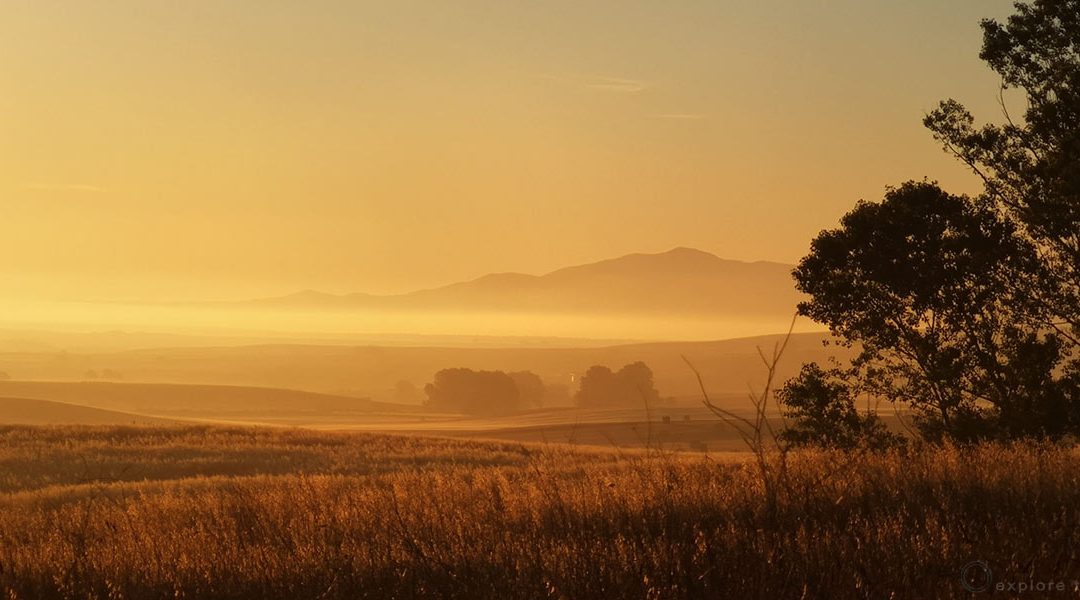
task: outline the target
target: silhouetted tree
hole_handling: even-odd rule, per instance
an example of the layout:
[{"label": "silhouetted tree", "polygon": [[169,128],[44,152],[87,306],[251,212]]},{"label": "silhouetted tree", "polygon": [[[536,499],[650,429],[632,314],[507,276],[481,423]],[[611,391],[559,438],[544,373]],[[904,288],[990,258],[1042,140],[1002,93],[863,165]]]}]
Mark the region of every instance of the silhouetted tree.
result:
[{"label": "silhouetted tree", "polygon": [[[799,312],[829,326],[834,335],[861,348],[851,371],[861,373],[867,387],[888,400],[907,402],[917,411],[919,425],[927,435],[968,439],[1004,435],[1062,436],[1076,426],[1069,380],[1055,377],[1054,367],[1064,358],[1057,338],[1042,336],[1023,305],[1028,286],[1014,276],[1038,263],[1037,249],[1017,233],[1016,227],[982,203],[945,193],[936,184],[910,182],[888,192],[882,203],[861,203],[842,219],[840,228],[820,233],[794,273],[798,288],[810,297],[799,305]],[[1003,420],[1026,410],[1028,417],[1003,427]]]},{"label": "silhouetted tree", "polygon": [[651,369],[644,362],[634,362],[613,373],[608,367],[598,365],[589,368],[581,379],[579,389],[575,396],[575,401],[578,406],[589,407],[639,406],[645,403],[653,404],[659,400],[659,394],[656,390]]},{"label": "silhouetted tree", "polygon": [[638,361],[624,366],[615,374],[616,378],[626,389],[626,396],[635,398],[630,402],[639,404],[643,402],[654,404],[659,401],[659,394],[655,387],[653,372],[644,362]]},{"label": "silhouetted tree", "polygon": [[543,405],[546,392],[546,387],[542,379],[537,375],[529,371],[522,371],[518,372],[513,372],[509,374],[518,390],[519,396],[519,403],[521,407],[539,407]]},{"label": "silhouetted tree", "polygon": [[583,407],[600,406],[611,404],[611,390],[615,387],[614,374],[609,367],[596,365],[589,368],[581,378],[579,384],[579,388],[574,397],[576,404]]},{"label": "silhouetted tree", "polygon": [[1016,278],[1030,281],[1029,312],[1040,318],[1044,327],[1056,332],[1075,353],[1080,346],[1080,49],[1080,0],[1039,0],[1016,4],[1017,12],[1003,24],[993,20],[983,20],[983,45],[980,56],[1001,78],[1003,91],[1011,87],[1022,90],[1027,99],[1022,121],[1011,118],[1003,94],[1001,104],[1005,124],[976,127],[973,115],[956,100],[947,100],[925,118],[925,123],[947,150],[973,169],[985,182],[985,202],[1019,225],[1018,231],[1039,249],[1040,267],[1015,274]]},{"label": "silhouetted tree", "polygon": [[862,446],[878,449],[892,447],[903,443],[903,438],[888,431],[875,413],[868,411],[862,415],[855,406],[859,390],[852,383],[851,375],[837,368],[825,370],[815,363],[804,365],[798,376],[788,381],[776,394],[787,418],[791,419],[795,425],[780,432],[780,440],[795,445],[811,445],[835,448],[853,448]]},{"label": "silhouetted tree", "polygon": [[503,414],[519,410],[519,393],[513,379],[503,371],[475,371],[463,368],[440,370],[434,377],[434,381],[424,386],[428,398],[426,405],[432,409],[483,415]]}]

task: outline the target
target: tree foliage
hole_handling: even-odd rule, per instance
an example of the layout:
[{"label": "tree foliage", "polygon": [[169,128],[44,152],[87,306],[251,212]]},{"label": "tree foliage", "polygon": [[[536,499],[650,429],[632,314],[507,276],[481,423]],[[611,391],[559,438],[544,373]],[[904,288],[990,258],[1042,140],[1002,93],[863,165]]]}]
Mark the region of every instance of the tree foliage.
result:
[{"label": "tree foliage", "polygon": [[[842,219],[840,228],[820,233],[794,273],[799,288],[810,296],[799,312],[827,325],[842,342],[860,348],[857,357],[843,375],[843,386],[834,380],[841,374],[807,370],[787,388],[787,402],[802,406],[833,402],[831,409],[803,416],[799,423],[813,425],[813,418],[834,419],[833,426],[842,427],[852,419],[844,386],[855,386],[869,394],[913,407],[925,437],[958,439],[1052,437],[1080,433],[1080,149],[1080,0],[1038,0],[1017,4],[1017,13],[1005,23],[983,20],[984,45],[980,56],[1002,77],[1004,124],[976,127],[974,117],[956,100],[945,101],[923,121],[945,148],[969,166],[985,181],[985,192],[976,199],[951,195],[931,183],[909,182],[888,192],[881,203],[861,202]],[[1011,87],[1023,90],[1028,106],[1019,122],[1010,115],[1003,92]]]},{"label": "tree foliage", "polygon": [[[1037,265],[1037,252],[1017,232],[1015,226],[982,204],[944,192],[935,184],[910,182],[888,192],[881,203],[862,202],[841,219],[841,227],[820,233],[794,273],[798,288],[810,297],[799,306],[800,313],[827,325],[836,336],[860,348],[855,364],[872,390],[886,400],[908,402],[917,412],[920,426],[928,433],[966,439],[992,435],[1003,414],[1015,414],[1020,406],[1058,404],[1057,412],[1068,412],[1053,376],[1053,367],[1062,360],[1062,348],[1055,338],[1042,336],[1021,306],[1027,290],[1014,276]],[[1051,423],[1032,422],[1015,434],[1062,435],[1069,422],[1057,420]]]},{"label": "tree foliage", "polygon": [[534,408],[542,406],[547,393],[547,389],[542,379],[537,375],[529,371],[510,372],[509,375],[514,382],[519,394],[519,403],[522,408]]},{"label": "tree foliage", "polygon": [[548,393],[547,387],[539,376],[529,371],[506,373],[502,371],[476,371],[465,368],[443,369],[436,373],[433,382],[426,385],[424,391],[427,397],[426,406],[433,409],[479,415],[489,415],[506,414],[523,409],[541,406]]},{"label": "tree foliage", "polygon": [[855,406],[859,390],[853,386],[848,374],[836,368],[825,370],[815,363],[805,364],[798,375],[786,383],[776,394],[787,417],[795,420],[795,425],[780,432],[780,440],[797,446],[810,445],[834,448],[868,447],[875,449],[883,449],[901,444],[903,438],[889,432],[874,412],[861,413]]},{"label": "tree foliage", "polygon": [[426,406],[433,409],[482,415],[504,414],[518,410],[520,406],[520,393],[512,377],[501,371],[476,371],[464,368],[453,368],[439,371],[435,374],[434,381],[424,386],[427,397]]},{"label": "tree foliage", "polygon": [[655,387],[652,370],[644,363],[639,361],[626,365],[616,372],[605,366],[597,365],[589,368],[580,381],[580,387],[575,396],[576,404],[583,407],[604,407],[639,406],[645,403],[656,403],[659,399],[659,394]]},{"label": "tree foliage", "polygon": [[1017,13],[1003,23],[988,19],[982,22],[984,41],[980,57],[1001,77],[1002,90],[1021,89],[1027,104],[1021,120],[1014,120],[1002,95],[1003,124],[976,126],[974,117],[960,102],[948,99],[926,117],[925,124],[946,149],[972,168],[985,182],[985,200],[1011,219],[1040,250],[1041,268],[1017,275],[1036,281],[1033,298],[1047,327],[1053,329],[1075,348],[1080,337],[1080,0],[1036,0],[1029,4],[1017,3]]}]

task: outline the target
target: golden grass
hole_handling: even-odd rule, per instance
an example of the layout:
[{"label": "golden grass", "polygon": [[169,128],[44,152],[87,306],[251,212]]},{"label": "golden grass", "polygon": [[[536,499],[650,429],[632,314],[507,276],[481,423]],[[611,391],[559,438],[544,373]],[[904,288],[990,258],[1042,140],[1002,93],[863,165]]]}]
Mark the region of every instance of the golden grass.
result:
[{"label": "golden grass", "polygon": [[1080,578],[1080,468],[1080,458],[1069,449],[1040,445],[926,449],[908,454],[869,455],[811,452],[793,455],[775,506],[766,507],[760,482],[752,466],[723,464],[699,456],[577,451],[572,448],[378,435],[206,427],[134,428],[8,428],[0,430],[0,590],[7,598],[887,598],[969,598],[959,583],[960,569],[971,560],[986,560],[998,581]]}]

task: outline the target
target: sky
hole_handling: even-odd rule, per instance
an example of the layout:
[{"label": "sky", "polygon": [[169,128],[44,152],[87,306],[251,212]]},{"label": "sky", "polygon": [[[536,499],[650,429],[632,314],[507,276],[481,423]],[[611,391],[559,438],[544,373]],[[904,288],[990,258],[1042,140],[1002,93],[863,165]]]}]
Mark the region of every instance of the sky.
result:
[{"label": "sky", "polygon": [[979,115],[996,119],[998,80],[978,59],[980,18],[1009,15],[1008,0],[757,0],[333,1],[0,0],[0,274],[4,296],[64,300],[145,300],[236,299],[316,289],[332,292],[396,293],[506,271],[535,273],[630,253],[692,246],[730,259],[796,262],[819,230],[832,226],[859,198],[878,199],[887,185],[929,176],[955,192],[978,192],[977,182],[939,148],[919,121],[941,98],[959,98]]}]

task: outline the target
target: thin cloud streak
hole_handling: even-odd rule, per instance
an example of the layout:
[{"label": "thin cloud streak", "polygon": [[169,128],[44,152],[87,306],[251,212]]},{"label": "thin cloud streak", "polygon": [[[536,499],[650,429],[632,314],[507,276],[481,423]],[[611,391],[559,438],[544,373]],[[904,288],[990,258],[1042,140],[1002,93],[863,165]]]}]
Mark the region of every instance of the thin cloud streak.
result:
[{"label": "thin cloud streak", "polygon": [[647,81],[629,78],[602,76],[573,75],[564,75],[545,73],[538,76],[542,79],[557,82],[598,92],[620,94],[637,94],[649,88],[654,84]]},{"label": "thin cloud streak", "polygon": [[641,92],[650,87],[649,83],[641,80],[607,77],[597,77],[586,80],[586,86],[590,89],[603,92],[632,94]]}]

